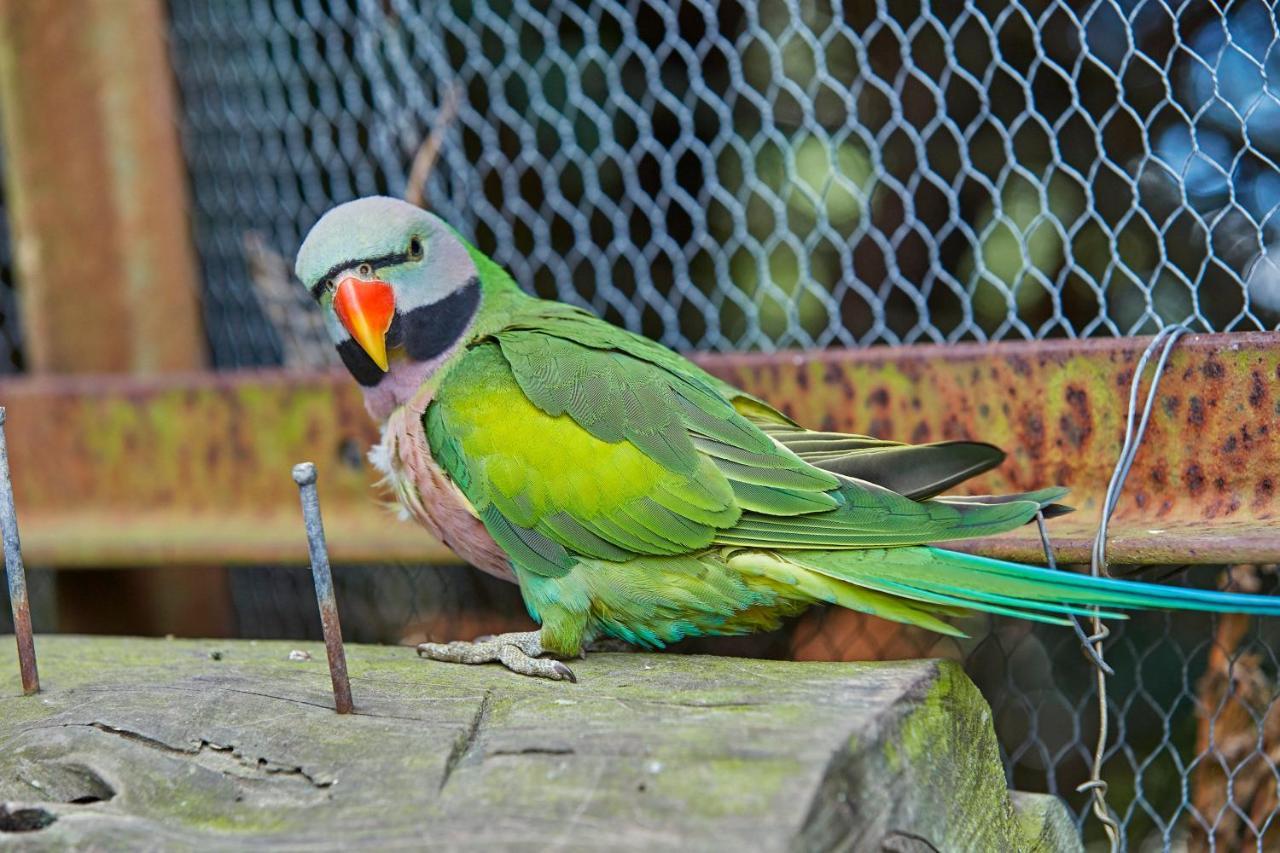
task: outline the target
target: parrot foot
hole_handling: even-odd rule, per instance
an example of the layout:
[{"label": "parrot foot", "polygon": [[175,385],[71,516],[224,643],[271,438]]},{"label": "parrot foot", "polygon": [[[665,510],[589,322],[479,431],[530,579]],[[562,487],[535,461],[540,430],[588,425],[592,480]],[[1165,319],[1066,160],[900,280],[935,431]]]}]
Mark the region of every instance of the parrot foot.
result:
[{"label": "parrot foot", "polygon": [[418,656],[438,661],[468,664],[477,664],[497,661],[513,672],[524,675],[559,680],[565,680],[576,683],[577,679],[571,670],[560,661],[540,658],[543,650],[539,631],[499,634],[472,642],[458,641],[447,643],[422,643],[417,648]]}]

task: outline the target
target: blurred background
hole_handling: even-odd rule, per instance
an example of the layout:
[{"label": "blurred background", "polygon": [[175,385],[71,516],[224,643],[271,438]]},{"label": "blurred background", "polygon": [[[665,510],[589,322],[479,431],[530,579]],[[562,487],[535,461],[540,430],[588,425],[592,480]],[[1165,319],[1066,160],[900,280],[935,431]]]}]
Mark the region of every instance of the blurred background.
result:
[{"label": "blurred background", "polygon": [[[224,472],[260,422],[318,437],[332,479],[370,503],[363,452],[372,436],[354,397],[328,397],[334,358],[289,271],[300,238],[327,207],[362,194],[418,195],[537,294],[576,303],[681,350],[720,352],[1135,336],[1183,321],[1200,332],[1275,331],[1280,320],[1280,19],[1272,3],[1145,0],[957,2],[390,0],[13,0],[0,4],[0,118],[4,125],[0,195],[0,371],[31,381],[0,384],[15,431],[23,403],[66,428],[36,426],[50,473],[18,482],[37,630],[316,639],[320,629],[302,550],[269,544],[271,530],[297,524],[285,469],[247,480]],[[1131,620],[1111,640],[1113,729],[1104,776],[1132,848],[1263,846],[1276,820],[1280,717],[1273,713],[1276,624],[1156,614]],[[773,636],[684,648],[815,660],[940,655],[961,659],[992,703],[1011,783],[1064,795],[1085,826],[1084,781],[1097,730],[1093,674],[1069,632],[992,619],[967,641],[942,640],[848,614],[817,613]],[[396,643],[465,638],[528,623],[516,589],[430,554],[428,563],[372,510],[348,531],[373,542],[335,568],[347,639]],[[164,435],[175,469],[134,471],[103,448],[128,445],[135,399],[98,375],[149,376],[145,391],[184,411]],[[165,507],[240,502],[268,494],[285,508],[224,528]],[[1271,590],[1271,568],[1200,567],[1173,575],[1173,582]],[[259,396],[227,390],[241,368],[274,369]],[[421,185],[409,173],[429,137],[439,154]],[[143,523],[129,505],[143,491],[154,505]],[[69,507],[87,487],[107,509]],[[191,556],[217,545],[221,565]],[[0,632],[11,629],[0,591]]]}]

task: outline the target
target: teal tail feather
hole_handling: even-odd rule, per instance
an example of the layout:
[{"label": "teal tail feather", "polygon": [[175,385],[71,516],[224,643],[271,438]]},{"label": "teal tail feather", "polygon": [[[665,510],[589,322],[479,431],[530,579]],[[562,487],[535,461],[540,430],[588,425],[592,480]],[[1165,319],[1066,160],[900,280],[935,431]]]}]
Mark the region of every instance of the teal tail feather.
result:
[{"label": "teal tail feather", "polygon": [[[947,616],[967,611],[978,611],[1067,626],[1073,616],[1092,616],[1096,607],[1103,618],[1125,619],[1123,611],[1160,609],[1280,615],[1280,597],[1222,592],[1092,576],[1020,564],[932,547],[911,547],[837,551],[738,552],[730,557],[730,564],[779,579],[801,577],[820,576],[830,582],[830,594],[818,598],[895,620],[939,631],[935,619],[920,619],[921,615]],[[898,599],[905,607],[886,608],[880,604],[887,598]],[[851,594],[849,587],[874,594],[874,598]],[[857,606],[864,600],[871,606]]]},{"label": "teal tail feather", "polygon": [[1280,615],[1280,596],[1259,595],[1197,589],[1105,577],[1100,578],[1069,571],[1053,570],[936,548],[926,548],[937,558],[954,567],[968,579],[976,575],[1007,588],[1002,591],[1017,589],[1020,596],[1041,601],[1056,601],[1072,605],[1140,610],[1162,609],[1251,614],[1263,616]]}]

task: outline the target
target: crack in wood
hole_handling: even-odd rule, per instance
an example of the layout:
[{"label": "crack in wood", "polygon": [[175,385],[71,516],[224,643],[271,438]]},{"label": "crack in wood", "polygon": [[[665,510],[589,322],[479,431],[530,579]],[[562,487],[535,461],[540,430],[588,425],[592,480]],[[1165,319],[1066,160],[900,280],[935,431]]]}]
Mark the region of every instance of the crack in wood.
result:
[{"label": "crack in wood", "polygon": [[[316,708],[330,712],[335,710],[332,706],[321,703],[316,703],[294,698],[224,686],[222,689],[229,692],[269,699]],[[355,709],[350,716],[357,717],[365,717],[373,719],[394,720],[428,723],[435,722],[431,718],[376,713]]]},{"label": "crack in wood", "polygon": [[[728,701],[724,702],[712,701],[703,702],[691,701],[687,702],[667,700],[645,700],[643,704],[672,707],[699,709],[744,708],[750,708],[769,707],[778,703],[766,701]],[[632,704],[639,704],[632,700],[618,700],[622,701],[628,701]]]},{"label": "crack in wood", "polygon": [[[333,713],[333,706],[286,696],[284,696],[220,685],[216,689],[223,692],[252,696],[279,701],[308,708],[314,708]],[[435,718],[378,713],[357,709],[352,713],[351,717],[364,717],[372,719],[417,722],[430,724],[435,722]],[[205,694],[209,691],[178,685],[148,685],[145,689],[150,690]],[[87,693],[114,695],[124,695],[125,691],[113,688],[82,688]],[[474,696],[467,696],[442,701],[470,701]],[[386,683],[404,685],[410,682],[382,680]],[[362,679],[366,682],[375,683],[373,679]],[[136,689],[127,692],[137,693]]]},{"label": "crack in wood", "polygon": [[329,705],[288,697],[230,687],[223,687],[219,689],[229,692],[286,702],[292,704],[296,704],[328,711],[333,711],[333,707]]},{"label": "crack in wood", "polygon": [[493,689],[487,689],[484,694],[464,736],[455,740],[446,762],[438,790],[442,792],[456,768],[477,743],[480,731],[490,712],[493,694]]},{"label": "crack in wood", "polygon": [[768,710],[777,706],[780,703],[769,701],[708,701],[704,702],[694,701],[660,700],[647,698],[643,699],[629,699],[616,696],[601,697],[608,698],[631,711],[638,711],[657,708],[683,708],[699,710],[750,709],[756,708]]},{"label": "crack in wood", "polygon": [[37,807],[30,807],[24,808],[11,803],[0,803],[0,834],[37,832],[50,826],[58,820],[57,815],[45,809]]},{"label": "crack in wood", "polygon": [[881,841],[878,849],[880,853],[939,853],[938,848],[925,837],[912,833],[900,830],[891,830]]},{"label": "crack in wood", "polygon": [[[202,738],[192,748],[179,747],[138,732],[98,721],[86,723],[64,723],[59,726],[65,728],[84,727],[91,728],[138,743],[149,748],[181,756],[194,757],[203,754],[206,750],[229,757],[246,769],[268,776],[297,776],[319,790],[333,786],[334,780],[317,779],[300,765],[281,764],[264,757],[251,757],[237,751],[235,745],[224,745]],[[223,769],[222,774],[250,780],[253,778],[238,775]]]}]

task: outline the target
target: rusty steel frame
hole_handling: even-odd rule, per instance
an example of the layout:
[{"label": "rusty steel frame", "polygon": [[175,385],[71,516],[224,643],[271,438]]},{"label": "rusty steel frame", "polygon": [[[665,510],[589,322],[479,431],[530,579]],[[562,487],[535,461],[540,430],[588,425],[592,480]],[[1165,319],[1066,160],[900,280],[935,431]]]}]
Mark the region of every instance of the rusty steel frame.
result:
[{"label": "rusty steel frame", "polygon": [[[710,371],[761,396],[807,426],[916,442],[977,438],[1003,447],[1010,455],[1005,464],[961,489],[972,493],[1026,490],[1056,484],[1070,486],[1076,513],[1048,522],[1059,561],[1087,563],[1106,487],[1121,449],[1128,391],[1137,362],[1151,338],[1127,338],[903,347],[781,355],[743,354],[703,358]],[[1280,333],[1189,334],[1178,343],[1160,385],[1154,413],[1110,528],[1108,556],[1116,564],[1151,564],[1267,562],[1280,560],[1280,495]],[[1007,535],[950,546],[1011,559],[1042,561],[1042,549],[1034,525]]]},{"label": "rusty steel frame", "polygon": [[[14,248],[13,269],[20,298],[24,366],[31,374],[112,373],[152,374],[201,369],[207,364],[206,339],[201,323],[199,271],[189,216],[186,165],[180,143],[180,111],[169,56],[167,10],[163,0],[82,0],[72,3],[0,0],[0,133],[3,137],[6,214]],[[183,631],[203,636],[226,636],[233,628],[230,586],[226,573],[209,564],[174,581],[152,572],[61,579],[56,589],[56,620],[62,631],[164,633]]]},{"label": "rusty steel frame", "polygon": [[146,378],[128,376],[23,378],[0,381],[0,398],[16,416],[9,419],[10,455],[29,461],[15,472],[14,491],[22,514],[26,561],[33,566],[84,567],[189,564],[307,562],[306,542],[299,536],[296,488],[287,474],[298,459],[311,458],[323,467],[331,553],[335,561],[410,560],[444,561],[453,559],[446,549],[409,524],[400,524],[377,497],[364,452],[379,436],[352,381],[343,373],[209,372]]},{"label": "rusty steel frame", "polygon": [[[158,377],[30,377],[0,381],[0,400],[23,417],[10,419],[10,453],[23,460],[14,477],[27,561],[34,566],[107,566],[239,563],[307,563],[288,471],[297,459],[314,458],[324,467],[329,541],[334,561],[453,561],[449,552],[411,524],[397,522],[379,500],[364,452],[378,437],[354,384],[342,373],[269,371]],[[1086,562],[1105,486],[1120,449],[1128,385],[1147,338],[700,356],[706,368],[777,405],[807,426],[920,442],[959,439],[987,440],[1009,450],[1007,463],[972,483],[972,491],[1024,490],[1051,484],[1070,485],[1077,513],[1048,522],[1061,562]],[[1110,559],[1120,564],[1279,562],[1280,455],[1280,333],[1189,335],[1180,342],[1161,384],[1157,407],[1111,528]],[[1042,557],[1035,527],[958,546],[992,555],[1033,561]]]}]

